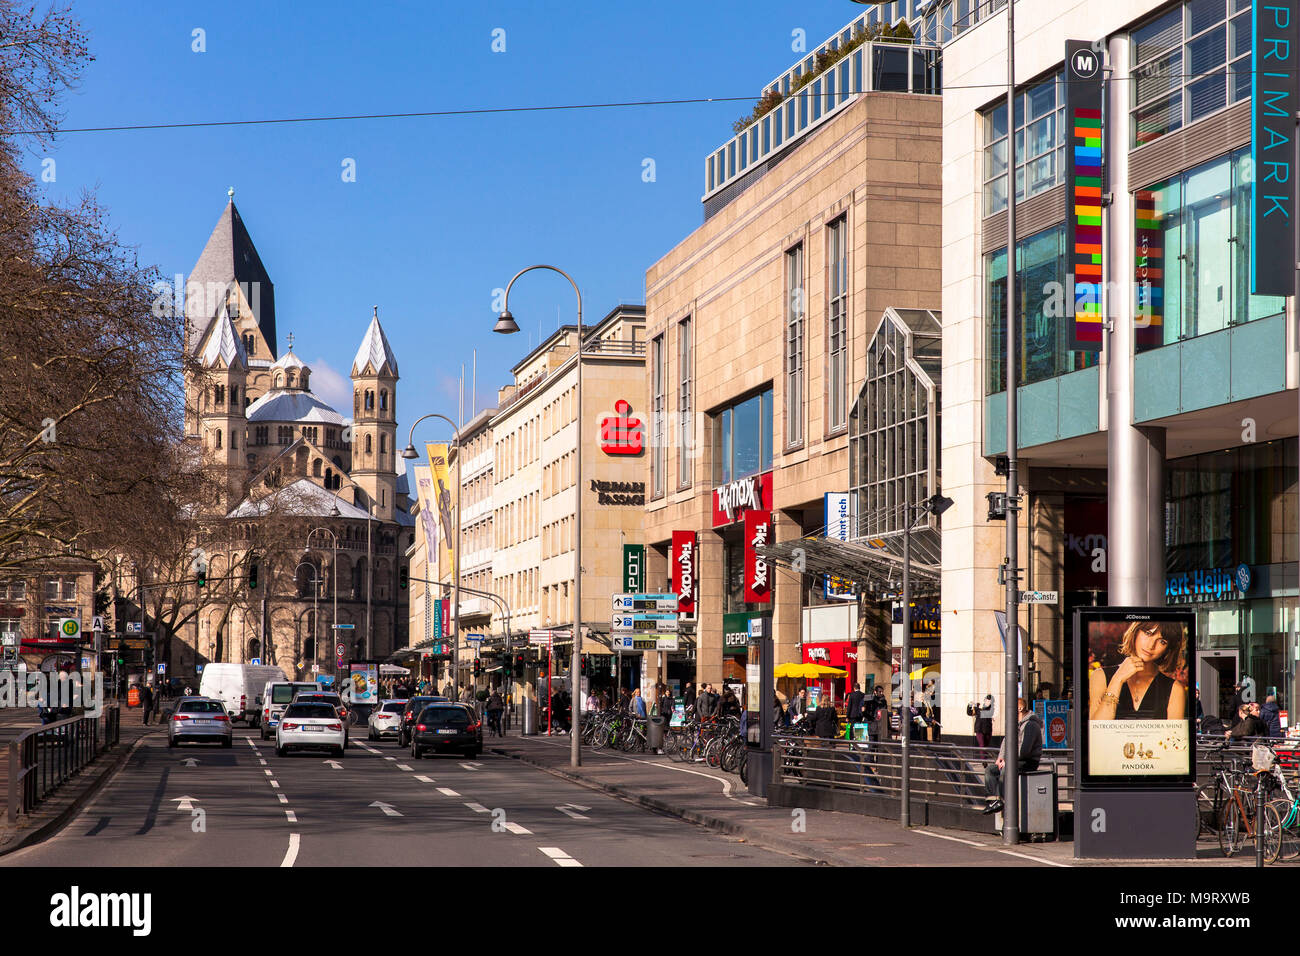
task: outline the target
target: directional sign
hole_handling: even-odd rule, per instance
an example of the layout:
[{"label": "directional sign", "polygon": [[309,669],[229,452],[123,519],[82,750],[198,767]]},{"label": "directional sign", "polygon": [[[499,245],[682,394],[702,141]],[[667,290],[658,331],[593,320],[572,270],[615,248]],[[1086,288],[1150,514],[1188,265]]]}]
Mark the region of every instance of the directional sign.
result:
[{"label": "directional sign", "polygon": [[1033,604],[1055,604],[1059,603],[1059,591],[1050,591],[1034,590],[1032,591],[1021,591],[1019,599],[1020,603]]},{"label": "directional sign", "polygon": [[663,613],[653,612],[649,613],[615,614],[612,619],[612,628],[614,632],[625,633],[633,632],[638,633],[676,633],[678,629],[678,616],[674,613]]},{"label": "directional sign", "polygon": [[181,761],[186,767],[192,768],[200,762],[195,758],[191,757]]},{"label": "directional sign", "polygon": [[335,760],[327,760],[322,762],[326,763],[324,764],[331,766],[333,769],[338,770],[342,769],[342,764]]},{"label": "directional sign", "polygon": [[482,643],[485,639],[485,635],[481,634],[467,634],[466,637],[467,642],[474,643]]},{"label": "directional sign", "polygon": [[337,624],[332,625],[332,628],[338,630],[350,630],[355,629],[356,625],[354,624],[339,624],[335,623]]},{"label": "directional sign", "polygon": [[621,613],[640,612],[669,612],[676,613],[678,609],[678,595],[674,593],[622,593],[613,595],[613,609]]},{"label": "directional sign", "polygon": [[569,804],[556,806],[555,809],[571,818],[581,820],[589,820],[590,818],[586,816],[581,812],[574,811],[589,811],[591,807]]}]

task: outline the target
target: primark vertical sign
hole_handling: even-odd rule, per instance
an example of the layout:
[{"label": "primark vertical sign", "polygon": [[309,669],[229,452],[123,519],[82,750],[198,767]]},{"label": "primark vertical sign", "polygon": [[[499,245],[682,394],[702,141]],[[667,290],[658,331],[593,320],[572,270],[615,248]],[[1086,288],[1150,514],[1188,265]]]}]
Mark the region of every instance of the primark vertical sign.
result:
[{"label": "primark vertical sign", "polygon": [[1251,289],[1254,294],[1291,296],[1295,291],[1296,253],[1296,113],[1300,103],[1300,73],[1297,65],[1300,60],[1300,13],[1297,0],[1257,0],[1252,10],[1254,65],[1252,96],[1252,165],[1254,173],[1252,204]]}]

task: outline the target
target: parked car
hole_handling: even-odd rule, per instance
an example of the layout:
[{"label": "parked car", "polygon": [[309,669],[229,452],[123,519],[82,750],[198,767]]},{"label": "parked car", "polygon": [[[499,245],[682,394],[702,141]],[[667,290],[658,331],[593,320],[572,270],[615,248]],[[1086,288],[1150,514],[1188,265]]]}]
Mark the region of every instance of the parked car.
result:
[{"label": "parked car", "polygon": [[269,681],[262,692],[261,739],[266,740],[273,736],[278,721],[285,708],[292,702],[299,693],[318,693],[318,686],[311,682],[279,681]]},{"label": "parked car", "polygon": [[284,757],[292,750],[317,749],[328,749],[338,758],[346,755],[347,738],[344,722],[332,705],[326,703],[304,702],[295,701],[287,707],[281,716],[276,732],[276,755]]},{"label": "parked car", "polygon": [[411,755],[418,760],[427,751],[459,750],[471,759],[478,756],[482,748],[482,724],[472,708],[465,704],[451,703],[436,703],[424,707],[413,725],[411,739]]},{"label": "parked car", "polygon": [[449,699],[443,696],[427,695],[418,695],[407,700],[398,734],[399,747],[405,747],[409,745],[411,740],[411,731],[416,719],[424,707],[432,703],[450,703]]},{"label": "parked car", "polygon": [[230,719],[244,721],[249,726],[256,726],[261,714],[262,692],[267,682],[275,680],[282,681],[288,679],[280,667],[274,666],[225,663],[212,663],[205,666],[199,688],[199,696],[220,700],[225,706]]},{"label": "parked car", "polygon": [[233,744],[233,729],[230,717],[221,701],[202,697],[182,697],[176,703],[168,723],[168,746],[173,748],[185,741],[194,742],[198,741],[217,742],[228,749]]},{"label": "parked car", "polygon": [[372,712],[368,721],[368,739],[374,741],[389,735],[399,736],[403,713],[407,703],[407,699],[392,699],[381,702]]}]

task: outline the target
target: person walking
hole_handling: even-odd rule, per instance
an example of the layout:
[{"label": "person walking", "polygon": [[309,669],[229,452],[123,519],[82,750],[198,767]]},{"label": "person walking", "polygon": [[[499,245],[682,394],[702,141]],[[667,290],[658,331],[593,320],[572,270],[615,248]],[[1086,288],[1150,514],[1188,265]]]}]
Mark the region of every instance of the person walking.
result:
[{"label": "person walking", "polygon": [[504,709],[504,701],[498,689],[494,689],[486,702],[486,709],[489,727],[496,737],[504,737],[501,720]]},{"label": "person walking", "polygon": [[630,701],[630,709],[633,715],[640,719],[645,719],[647,715],[645,702],[641,695],[640,687],[633,691]]},{"label": "person walking", "polygon": [[715,698],[711,691],[711,684],[702,685],[696,698],[695,705],[696,713],[699,718],[703,720],[713,718],[715,711]]},{"label": "person walking", "polygon": [[862,721],[865,698],[858,684],[854,684],[852,691],[849,695],[846,704],[846,721],[851,726]]},{"label": "person walking", "polygon": [[1260,716],[1268,728],[1268,737],[1273,738],[1282,738],[1283,734],[1280,722],[1280,709],[1275,695],[1270,693],[1260,711]]},{"label": "person walking", "polygon": [[148,725],[153,706],[153,692],[151,686],[147,683],[142,683],[140,689],[140,702],[142,710],[142,724]]},{"label": "person walking", "polygon": [[697,696],[694,684],[689,681],[685,686],[683,697],[683,703],[688,710],[695,705]]},{"label": "person walking", "polygon": [[984,748],[991,747],[993,738],[994,718],[995,708],[993,695],[988,694],[977,708],[974,720],[974,734],[977,747]]},{"label": "person walking", "polygon": [[821,697],[818,706],[812,716],[812,724],[813,732],[818,738],[831,739],[839,735],[839,721],[838,714],[828,694]]},{"label": "person walking", "polygon": [[[1038,769],[1043,745],[1043,723],[1036,713],[1030,708],[1023,697],[1017,699],[1019,736],[1018,767],[1020,773],[1031,772]],[[982,813],[988,815],[1000,812],[1005,806],[1001,794],[1001,774],[1006,765],[1007,741],[1005,737],[996,762],[986,766],[984,778],[986,793],[989,801]]]}]

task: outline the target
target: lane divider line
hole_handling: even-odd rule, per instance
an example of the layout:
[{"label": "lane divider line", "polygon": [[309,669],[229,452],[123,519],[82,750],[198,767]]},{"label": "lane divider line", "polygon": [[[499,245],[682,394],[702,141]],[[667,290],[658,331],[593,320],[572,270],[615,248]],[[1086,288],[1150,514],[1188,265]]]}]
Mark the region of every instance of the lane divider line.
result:
[{"label": "lane divider line", "polygon": [[467,802],[463,804],[470,809],[477,813],[488,813],[489,809],[482,805],[474,802]]},{"label": "lane divider line", "polygon": [[397,764],[397,769],[409,772],[413,771],[413,768],[411,766],[404,764]]},{"label": "lane divider line", "polygon": [[287,810],[285,811],[288,822],[294,823],[298,822],[296,816],[295,812],[291,810]]},{"label": "lane divider line", "polygon": [[461,795],[454,790],[450,789],[451,788],[439,787],[439,792],[446,796],[453,797],[457,797]]},{"label": "lane divider line", "polygon": [[297,833],[291,833],[289,837],[289,845],[285,857],[280,865],[282,868],[287,867],[292,867],[296,860],[300,846],[300,835]]},{"label": "lane divider line", "polygon": [[282,793],[276,793],[280,803],[287,804],[288,800],[286,795]]},{"label": "lane divider line", "polygon": [[573,858],[560,848],[556,847],[539,847],[539,850],[548,856],[558,865],[564,867],[580,867],[583,865],[579,861]]},{"label": "lane divider line", "polygon": [[531,835],[532,832],[518,823],[510,822],[504,822],[503,827],[509,832],[521,835]]},{"label": "lane divider line", "polygon": [[434,779],[424,775],[417,775],[413,778],[424,783],[431,784],[436,783]]},{"label": "lane divider line", "polygon": [[270,785],[274,788],[279,789],[279,783],[273,779],[269,781]]},{"label": "lane divider line", "polygon": [[273,776],[273,772],[269,769],[264,769],[264,773],[269,777]]}]

